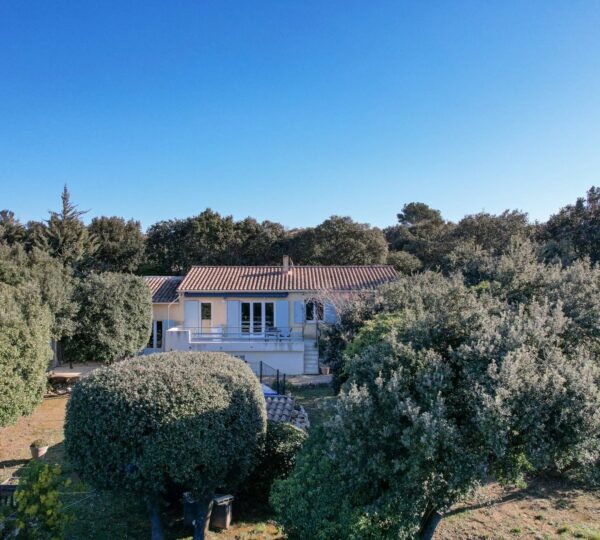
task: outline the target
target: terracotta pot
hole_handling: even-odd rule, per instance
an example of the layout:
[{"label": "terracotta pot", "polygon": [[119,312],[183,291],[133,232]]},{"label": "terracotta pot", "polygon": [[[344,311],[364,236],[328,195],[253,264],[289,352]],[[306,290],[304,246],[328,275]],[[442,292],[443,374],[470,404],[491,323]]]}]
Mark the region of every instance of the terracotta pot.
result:
[{"label": "terracotta pot", "polygon": [[30,446],[30,450],[32,455],[32,458],[36,460],[40,459],[46,454],[49,447],[47,446],[40,447]]},{"label": "terracotta pot", "polygon": [[328,366],[321,366],[320,368],[321,374],[325,375],[329,375],[330,373],[330,367]]}]

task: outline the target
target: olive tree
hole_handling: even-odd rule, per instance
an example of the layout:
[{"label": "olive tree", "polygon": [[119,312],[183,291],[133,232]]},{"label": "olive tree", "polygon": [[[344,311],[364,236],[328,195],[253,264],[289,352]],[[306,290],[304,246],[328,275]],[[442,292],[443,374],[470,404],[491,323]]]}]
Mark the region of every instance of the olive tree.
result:
[{"label": "olive tree", "polygon": [[[141,495],[147,500],[153,520],[153,538],[162,538],[157,508],[161,497],[169,487],[192,491],[206,508],[217,488],[234,489],[252,470],[266,431],[266,408],[260,385],[248,366],[241,361],[223,353],[171,352],[130,359],[95,371],[75,386],[67,410],[65,429],[65,445],[69,460],[85,481],[98,489],[123,491]],[[203,538],[205,513],[200,513],[196,521],[194,538]]]},{"label": "olive tree", "polygon": [[78,305],[77,326],[73,335],[67,339],[65,347],[66,356],[71,360],[111,362],[138,353],[148,341],[151,332],[152,308],[150,291],[142,278],[133,275],[108,273],[91,275],[83,279],[78,283],[75,293],[75,298]]},{"label": "olive tree", "polygon": [[[346,351],[345,383],[321,442],[311,449],[310,456],[299,457],[297,470],[275,487],[272,500],[282,524],[292,539],[305,537],[323,521],[342,515],[347,522],[330,534],[330,538],[412,538],[427,527],[441,509],[446,508],[490,474],[506,481],[518,481],[526,471],[561,471],[594,464],[600,457],[600,367],[596,359],[595,327],[592,321],[598,296],[594,269],[584,267],[562,272],[551,266],[545,275],[534,279],[536,295],[526,294],[519,276],[513,278],[515,295],[497,295],[479,287],[466,287],[461,274],[448,278],[432,273],[402,279],[382,292],[378,301],[384,308],[360,329]],[[316,488],[335,495],[327,512],[302,512],[308,502],[301,493],[309,494]],[[562,297],[585,285],[596,300],[567,303]],[[309,475],[301,468],[307,459],[315,470]],[[327,464],[315,463],[316,455]]]}]

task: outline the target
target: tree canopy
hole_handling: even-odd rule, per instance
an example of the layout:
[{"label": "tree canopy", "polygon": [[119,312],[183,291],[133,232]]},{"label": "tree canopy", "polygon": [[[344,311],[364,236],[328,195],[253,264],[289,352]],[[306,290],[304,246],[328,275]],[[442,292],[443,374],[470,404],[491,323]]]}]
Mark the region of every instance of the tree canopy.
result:
[{"label": "tree canopy", "polygon": [[151,332],[152,308],[150,291],[143,279],[133,275],[106,272],[102,274],[91,275],[77,283],[75,294],[78,310],[75,318],[76,326],[74,333],[65,341],[65,350],[69,360],[111,362],[138,353],[147,343]]},{"label": "tree canopy", "polygon": [[13,423],[22,415],[29,415],[41,401],[46,385],[46,370],[51,357],[50,340],[51,317],[48,308],[43,305],[38,291],[34,284],[11,285],[0,283],[0,357],[0,427]]}]

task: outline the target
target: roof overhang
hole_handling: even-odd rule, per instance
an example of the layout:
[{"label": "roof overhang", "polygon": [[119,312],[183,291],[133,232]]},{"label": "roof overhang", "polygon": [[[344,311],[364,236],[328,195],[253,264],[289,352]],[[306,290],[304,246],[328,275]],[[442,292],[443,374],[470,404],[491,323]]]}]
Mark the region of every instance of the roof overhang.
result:
[{"label": "roof overhang", "polygon": [[201,297],[211,297],[230,298],[234,297],[239,298],[287,298],[290,294],[287,292],[208,292],[190,291],[186,291],[183,293],[186,298]]}]

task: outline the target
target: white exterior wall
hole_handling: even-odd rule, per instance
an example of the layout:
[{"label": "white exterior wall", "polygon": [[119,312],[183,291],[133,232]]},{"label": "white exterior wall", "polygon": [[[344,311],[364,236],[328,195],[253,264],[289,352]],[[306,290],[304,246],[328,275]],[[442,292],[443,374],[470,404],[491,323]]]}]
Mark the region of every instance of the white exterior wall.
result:
[{"label": "white exterior wall", "polygon": [[190,330],[172,328],[166,332],[165,341],[165,351],[191,351],[222,352],[237,356],[243,356],[246,361],[256,363],[263,361],[271,367],[289,375],[302,374],[304,370],[304,342],[298,342],[266,342],[257,340],[237,341],[230,342],[224,341],[205,342],[201,343],[191,342]]}]

